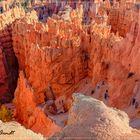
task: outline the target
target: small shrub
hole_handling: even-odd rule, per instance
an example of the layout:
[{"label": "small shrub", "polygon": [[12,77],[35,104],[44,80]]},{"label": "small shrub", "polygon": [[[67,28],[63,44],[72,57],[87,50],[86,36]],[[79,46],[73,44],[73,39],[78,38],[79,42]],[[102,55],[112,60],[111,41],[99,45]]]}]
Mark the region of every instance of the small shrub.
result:
[{"label": "small shrub", "polygon": [[7,122],[12,120],[12,113],[6,106],[2,105],[0,111],[0,120],[4,121],[2,122]]}]

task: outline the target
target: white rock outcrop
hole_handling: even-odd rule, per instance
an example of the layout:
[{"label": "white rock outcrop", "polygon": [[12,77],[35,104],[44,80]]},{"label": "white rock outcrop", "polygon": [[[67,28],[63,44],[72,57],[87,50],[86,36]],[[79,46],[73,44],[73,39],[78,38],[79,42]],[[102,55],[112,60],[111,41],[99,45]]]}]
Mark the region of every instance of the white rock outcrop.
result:
[{"label": "white rock outcrop", "polygon": [[69,117],[67,126],[60,133],[56,133],[51,139],[56,139],[54,138],[61,139],[68,139],[66,138],[73,139],[83,139],[102,140],[121,140],[119,139],[132,140],[132,139],[136,140],[140,138],[140,133],[129,126],[129,120],[127,115],[125,112],[112,108],[107,107],[103,102],[99,101],[88,96],[85,96],[81,94],[74,94],[73,97],[74,101],[72,106],[69,112]]},{"label": "white rock outcrop", "polygon": [[0,140],[45,140],[45,139],[41,134],[37,134],[30,130],[25,128],[26,127],[21,126],[19,123],[12,121],[14,122],[9,122],[3,123],[1,120],[0,122]]}]

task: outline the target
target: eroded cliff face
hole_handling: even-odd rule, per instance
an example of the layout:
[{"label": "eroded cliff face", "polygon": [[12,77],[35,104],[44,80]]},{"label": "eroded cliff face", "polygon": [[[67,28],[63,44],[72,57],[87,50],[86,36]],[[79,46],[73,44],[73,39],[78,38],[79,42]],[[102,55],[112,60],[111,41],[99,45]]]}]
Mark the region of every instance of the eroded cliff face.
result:
[{"label": "eroded cliff face", "polygon": [[108,24],[112,25],[111,26],[111,28],[112,32],[116,33],[120,33],[118,34],[124,37],[126,37],[126,35],[129,31],[132,23],[135,18],[137,17],[135,17],[135,13],[136,11],[137,13],[137,8],[135,12],[133,11],[135,10],[131,8],[134,6],[133,4],[133,6],[129,5],[128,4],[128,9],[125,5],[124,8],[122,5],[121,7],[114,5],[112,8],[111,6],[108,17],[109,18],[108,20]]},{"label": "eroded cliff face", "polygon": [[15,115],[19,122],[23,124],[27,128],[29,128],[38,133],[39,132],[45,136],[47,137],[50,136],[56,132],[60,131],[62,129],[56,125],[55,124],[52,120],[51,120],[44,114],[43,110],[39,109],[35,101],[35,97],[34,95],[36,94],[35,91],[29,82],[26,78],[25,73],[21,71],[19,74],[18,87],[16,88],[15,95],[15,99],[14,101],[16,108],[17,106],[16,110]]},{"label": "eroded cliff face", "polygon": [[[35,131],[36,132],[40,132],[46,136],[50,136],[61,129],[53,122],[52,122],[44,112],[39,110],[39,105],[45,101],[44,93],[48,94],[47,95],[47,100],[55,100],[62,95],[66,96],[66,101],[68,100],[72,92],[74,92],[77,87],[76,83],[83,79],[87,76],[87,66],[86,53],[83,46],[81,46],[81,39],[80,37],[82,33],[81,22],[81,17],[82,11],[79,13],[75,11],[72,11],[73,18],[71,18],[72,22],[68,23],[63,21],[62,19],[58,20],[49,18],[46,25],[38,22],[34,12],[30,15],[28,15],[24,18],[15,22],[13,25],[13,35],[12,33],[14,50],[19,62],[19,70],[23,72],[28,82],[26,86],[23,76],[20,77],[17,88],[15,94],[15,98],[14,102],[16,107],[15,118],[27,127]],[[69,106],[69,101],[65,105],[65,109],[68,110]],[[32,90],[28,89],[28,85]],[[77,25],[74,29],[74,25]]]},{"label": "eroded cliff face", "polygon": [[[138,102],[139,100],[139,96],[138,98],[139,90],[139,76],[140,72],[139,59],[140,55],[139,54],[139,13],[137,13],[136,19],[132,22],[130,30],[127,34],[125,38],[118,37],[111,33],[107,38],[105,38],[98,34],[92,33],[91,38],[91,44],[94,44],[95,47],[90,47],[89,51],[93,53],[90,53],[90,63],[89,61],[90,67],[90,77],[93,77],[93,84],[98,84],[101,88],[100,90],[100,88],[95,91],[99,91],[100,95],[97,97],[103,99],[103,95],[106,91],[105,90],[108,90],[109,92],[110,99],[108,100],[108,104],[115,107],[119,108],[124,109],[128,107],[133,108],[131,103],[133,98],[137,98]],[[102,88],[102,84],[98,83],[101,81],[105,81],[107,82],[107,86],[104,91],[100,92]],[[136,113],[129,112],[131,117]],[[138,112],[139,111],[134,109],[134,111]],[[96,53],[98,55],[93,55]]]},{"label": "eroded cliff face", "polygon": [[[46,25],[40,23],[33,19],[26,20],[26,18],[18,21],[14,23],[13,28],[14,32],[13,33],[13,40],[14,50],[19,62],[19,69],[25,71],[26,76],[33,87],[35,91],[36,101],[38,103],[44,102],[44,93],[48,88],[49,84],[52,88],[56,99],[58,97],[63,94],[61,93],[68,94],[75,90],[74,89],[79,81],[87,76],[87,61],[85,61],[86,57],[86,53],[81,43],[82,30],[80,22],[77,18],[76,12],[72,14],[76,16],[72,18],[73,22],[69,23],[62,20],[49,19]],[[76,25],[78,26],[73,26]]]},{"label": "eroded cliff face", "polygon": [[16,19],[21,17],[24,16],[24,12],[23,10],[19,8],[16,8],[0,15],[0,62],[1,66],[0,73],[0,102],[2,103],[9,102],[13,99],[14,95],[14,91],[15,91],[17,85],[18,71],[18,64],[17,59],[13,50],[12,32],[12,30],[11,26],[12,22]]},{"label": "eroded cliff face", "polygon": [[[39,109],[39,105],[47,100],[47,101],[54,100],[56,112],[59,111],[60,98],[64,97],[62,104],[64,106],[64,111],[68,111],[71,105],[69,101],[73,92],[77,91],[82,93],[104,101],[107,105],[115,107],[126,111],[131,119],[139,116],[139,103],[140,99],[139,94],[139,76],[140,72],[139,59],[140,55],[139,50],[139,24],[140,12],[131,10],[129,16],[134,15],[135,18],[128,17],[127,19],[120,19],[117,24],[112,24],[116,21],[116,17],[109,17],[113,15],[109,5],[104,11],[107,10],[105,16],[100,8],[100,14],[104,20],[96,16],[94,20],[88,25],[83,25],[82,23],[83,11],[82,6],[75,10],[71,10],[65,13],[48,19],[47,23],[39,23],[35,12],[28,14],[23,18],[15,21],[12,27],[12,36],[15,55],[17,56],[19,65],[20,76],[17,88],[15,94],[15,98],[14,102],[16,107],[15,117],[27,127],[37,132],[40,132],[46,136],[50,136],[55,132],[60,130],[48,117],[43,111]],[[124,22],[125,24],[128,19],[133,19],[128,24],[124,32],[121,26],[125,26],[120,21]],[[122,7],[118,7],[117,13],[122,10]],[[103,17],[108,16],[108,21]],[[114,34],[114,32],[118,32],[118,34]],[[120,16],[123,13],[119,12]],[[56,131],[52,130],[54,127]],[[41,127],[42,124],[43,130]]]}]

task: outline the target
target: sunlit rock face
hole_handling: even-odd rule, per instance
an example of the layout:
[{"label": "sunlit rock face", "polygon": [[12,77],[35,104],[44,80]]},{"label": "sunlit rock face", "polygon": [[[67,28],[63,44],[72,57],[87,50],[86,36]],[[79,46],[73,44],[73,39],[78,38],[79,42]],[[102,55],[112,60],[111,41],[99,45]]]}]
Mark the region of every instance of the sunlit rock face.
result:
[{"label": "sunlit rock face", "polygon": [[[117,8],[108,1],[103,2],[96,1],[88,13],[86,7],[83,3],[78,3],[75,10],[68,5],[56,14],[48,17],[46,23],[38,22],[38,17],[35,11],[26,14],[24,17],[14,21],[10,29],[11,30],[10,34],[12,39],[12,45],[19,64],[19,78],[17,87],[15,93],[14,103],[16,108],[15,111],[15,118],[27,127],[48,137],[61,130],[61,128],[49,118],[39,106],[46,101],[53,101],[55,110],[51,110],[54,114],[66,112],[70,109],[73,100],[72,95],[75,91],[103,101],[106,105],[118,108],[126,111],[131,119],[139,117],[139,103],[140,99],[139,92],[139,82],[140,68],[139,59],[140,55],[139,50],[139,20],[140,16],[139,11],[133,8],[134,4],[126,5],[123,3],[118,3]],[[127,127],[118,126],[114,130],[115,121],[113,124],[109,124],[109,128],[114,128],[108,135],[110,135],[116,131],[116,136],[119,132],[121,137],[123,132],[123,131],[131,135],[131,130],[125,120],[126,119],[120,121]],[[2,90],[9,89],[7,83],[3,82],[7,74],[5,70],[5,66],[3,62],[2,49],[0,51],[1,56],[0,61],[2,77],[1,83],[7,84]],[[77,134],[78,135],[82,132],[81,128]],[[104,106],[102,110],[108,108]],[[102,134],[98,137],[102,139]],[[93,7],[97,10],[91,10]],[[12,71],[12,68],[7,69]],[[10,54],[10,60],[12,60]],[[114,118],[110,118],[111,121]]]},{"label": "sunlit rock face", "polygon": [[29,82],[26,78],[24,73],[22,72],[20,72],[19,77],[20,75],[18,82],[18,86],[15,92],[15,98],[14,102],[16,106],[16,109],[15,114],[14,114],[18,121],[28,128],[32,129],[33,131],[38,133],[39,132],[43,134],[43,135],[47,137],[50,136],[56,132],[60,131],[61,129],[51,120],[47,117],[41,109],[37,108],[37,103],[36,105],[34,96],[35,92],[33,88],[31,86]]},{"label": "sunlit rock face", "polygon": [[121,6],[119,7],[116,5],[113,6],[110,10],[108,17],[109,18],[108,23],[111,25],[112,29],[113,32],[116,33],[118,32],[121,36],[126,37],[126,35],[130,29],[132,22],[136,19],[135,15],[136,17],[137,8],[133,8],[135,7],[134,4],[129,3],[125,3],[123,7],[123,5],[119,5]]},{"label": "sunlit rock face", "polygon": [[45,90],[47,90],[49,85],[52,87],[55,97],[58,97],[63,94],[71,94],[74,90],[74,88],[79,81],[87,76],[87,66],[86,53],[81,43],[81,37],[83,33],[80,22],[81,20],[80,16],[78,12],[73,11],[71,14],[73,15],[72,22],[65,22],[62,20],[51,19],[53,18],[48,19],[48,24],[45,25],[36,21],[35,19],[25,18],[21,20],[16,21],[13,26],[13,40],[14,50],[19,62],[19,69],[25,71],[26,76],[31,84],[35,90],[36,102],[40,103],[44,101],[44,94]]},{"label": "sunlit rock face", "polygon": [[[89,48],[90,56],[90,60],[89,64],[90,69],[89,74],[91,75],[89,76],[93,78],[93,84],[97,85],[98,84],[102,87],[99,83],[101,81],[105,81],[108,83],[108,87],[103,91],[101,91],[102,88],[97,89],[97,90],[100,94],[99,98],[103,100],[103,96],[105,92],[105,90],[109,90],[110,99],[108,100],[108,104],[112,106],[126,110],[127,110],[127,106],[128,107],[132,109],[129,113],[129,115],[134,117],[139,110],[132,106],[132,99],[136,97],[139,103],[139,79],[140,69],[139,63],[138,61],[140,56],[139,53],[139,22],[139,13],[136,14],[136,19],[132,21],[131,27],[125,38],[118,37],[118,35],[111,34],[106,38],[101,35],[94,32],[94,29],[91,38],[91,47]],[[93,45],[94,43],[94,47],[92,47]]]},{"label": "sunlit rock face", "polygon": [[[32,90],[30,91],[26,85],[26,81],[22,80],[23,79],[21,75],[20,76],[17,88],[15,94],[15,98],[14,102],[16,107],[15,118],[27,127],[35,131],[36,132],[40,132],[46,136],[50,136],[61,129],[53,123],[44,113],[43,111],[39,111],[38,106],[39,104],[44,102],[45,98],[43,93],[47,92],[47,100],[52,99],[54,100],[63,95],[66,96],[66,100],[65,109],[68,110],[69,106],[68,101],[71,94],[77,87],[76,83],[83,79],[87,76],[87,61],[85,61],[85,54],[84,47],[81,48],[81,39],[80,37],[82,33],[81,23],[81,19],[82,9],[80,12],[76,11],[72,11],[71,14],[74,16],[71,18],[72,22],[68,23],[63,21],[60,16],[60,20],[52,19],[53,18],[48,19],[48,24],[45,25],[37,21],[37,18],[34,13],[31,14],[20,20],[17,20],[13,25],[13,31],[14,31],[12,35],[13,39],[14,52],[18,59],[19,66],[19,70],[24,72],[29,85]],[[52,91],[50,92],[48,91],[51,86]]]}]

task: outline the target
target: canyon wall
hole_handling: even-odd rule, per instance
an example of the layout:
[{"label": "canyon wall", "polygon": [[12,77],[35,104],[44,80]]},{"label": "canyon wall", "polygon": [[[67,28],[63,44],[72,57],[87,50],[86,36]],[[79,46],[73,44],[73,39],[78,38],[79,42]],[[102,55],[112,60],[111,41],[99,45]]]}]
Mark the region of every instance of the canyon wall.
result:
[{"label": "canyon wall", "polygon": [[38,133],[39,132],[45,136],[46,137],[53,135],[56,132],[60,131],[62,129],[56,125],[55,124],[54,122],[47,117],[41,109],[37,108],[34,95],[36,94],[33,88],[30,84],[25,75],[24,72],[21,71],[19,74],[18,85],[15,92],[15,97],[14,101],[16,108],[17,106],[16,111],[14,115],[16,116],[17,120],[27,128],[29,128],[33,130],[33,131]]},{"label": "canyon wall", "polygon": [[39,109],[39,105],[45,102],[45,92],[47,95],[47,100],[53,99],[54,100],[63,95],[68,99],[72,92],[74,92],[78,85],[77,84],[80,80],[84,79],[87,75],[87,55],[85,51],[83,46],[81,46],[81,39],[80,37],[83,32],[81,26],[82,9],[79,9],[80,12],[76,11],[71,12],[72,15],[71,22],[65,22],[61,18],[58,20],[52,18],[48,18],[47,24],[43,24],[39,22],[35,12],[28,14],[22,19],[15,21],[12,27],[13,32],[12,36],[15,55],[17,56],[19,65],[19,71],[24,71],[21,72],[17,88],[15,94],[14,104],[16,105],[15,117],[18,121],[36,132],[40,132],[46,136],[50,136],[57,131],[61,129],[55,125],[42,110]]},{"label": "canyon wall", "polygon": [[20,18],[20,17],[25,15],[24,11],[23,10],[19,8],[14,8],[16,9],[13,9],[0,15],[0,51],[1,49],[0,54],[1,54],[0,61],[1,66],[0,73],[0,102],[3,103],[11,101],[11,98],[12,100],[14,96],[14,92],[17,85],[18,71],[18,65],[17,58],[16,58],[13,50],[12,31],[11,25],[14,20],[15,22],[15,19]]},{"label": "canyon wall", "polygon": [[[93,33],[91,30],[91,43],[92,45],[88,47],[90,54],[89,71],[89,75],[92,79],[94,85],[97,85],[96,84],[100,86],[99,81],[103,81],[107,82],[107,86],[102,92],[102,85],[98,90],[97,86],[95,89],[99,94],[98,99],[104,100],[104,94],[108,89],[109,93],[109,97],[108,104],[109,105],[126,110],[130,116],[130,117],[139,116],[139,108],[135,108],[132,104],[132,100],[135,98],[139,103],[139,77],[140,73],[139,56],[140,58],[139,51],[139,28],[140,22],[139,24],[140,15],[138,11],[137,15],[135,12],[135,21],[134,19],[131,25],[130,31],[127,33],[125,38],[122,38],[112,33],[106,38],[101,35],[93,30]],[[106,28],[105,25],[104,28]],[[94,48],[93,46],[94,43]]]},{"label": "canyon wall", "polygon": [[[139,57],[139,25],[140,13],[132,10],[128,19],[125,20],[120,17],[120,22],[113,24],[116,20],[116,14],[107,13],[109,16],[114,18],[109,18],[109,22],[99,22],[93,21],[88,25],[82,25],[83,10],[81,6],[77,9],[69,12],[63,15],[54,16],[48,19],[47,23],[40,23],[35,13],[28,14],[23,18],[15,21],[12,27],[12,36],[15,55],[17,56],[19,65],[20,75],[18,86],[15,93],[15,98],[14,102],[16,107],[15,117],[27,127],[37,132],[49,135],[47,132],[49,126],[56,127],[53,122],[51,124],[47,115],[45,116],[41,110],[38,116],[30,110],[38,110],[38,105],[45,102],[45,94],[47,94],[47,101],[52,99],[56,101],[60,96],[66,96],[66,100],[71,98],[73,92],[77,91],[82,81],[83,88],[88,88],[88,82],[85,78],[89,78],[92,82],[90,84],[92,85],[88,95],[98,99],[103,100],[106,104],[126,111],[131,119],[139,116],[139,110],[140,112],[139,103],[140,99],[139,94],[139,76],[140,72]],[[39,125],[40,119],[45,125],[42,130],[37,128]],[[129,18],[132,19],[127,24],[125,31],[123,31],[121,26],[123,26]],[[138,105],[132,104],[134,98]],[[131,15],[135,15],[135,18],[131,18]],[[31,121],[27,118],[31,115]],[[121,7],[119,7],[119,11],[121,11]],[[116,32],[120,34],[113,34]],[[118,14],[118,11],[114,12]],[[47,125],[48,121],[50,125]]]},{"label": "canyon wall", "polygon": [[[13,24],[13,44],[15,53],[18,59],[19,65],[19,69],[24,71],[30,83],[33,87],[35,91],[36,101],[38,103],[44,102],[44,92],[48,89],[49,85],[50,85],[56,98],[63,94],[68,94],[74,91],[74,87],[79,81],[87,76],[87,61],[85,61],[86,52],[85,52],[83,47],[81,47],[81,40],[80,35],[81,37],[82,31],[79,19],[75,19],[77,18],[76,13],[72,23],[65,22],[61,20],[57,20],[49,18],[46,25],[28,17],[21,20],[17,21]],[[78,26],[74,26],[75,23]]]},{"label": "canyon wall", "polygon": [[135,14],[134,10],[130,8],[131,9],[126,9],[125,7],[119,8],[121,7],[115,8],[117,7],[112,7],[110,10],[108,18],[108,24],[110,24],[113,32],[116,33],[120,33],[118,34],[124,37],[126,37],[126,34],[129,32],[132,22],[135,18]]}]

